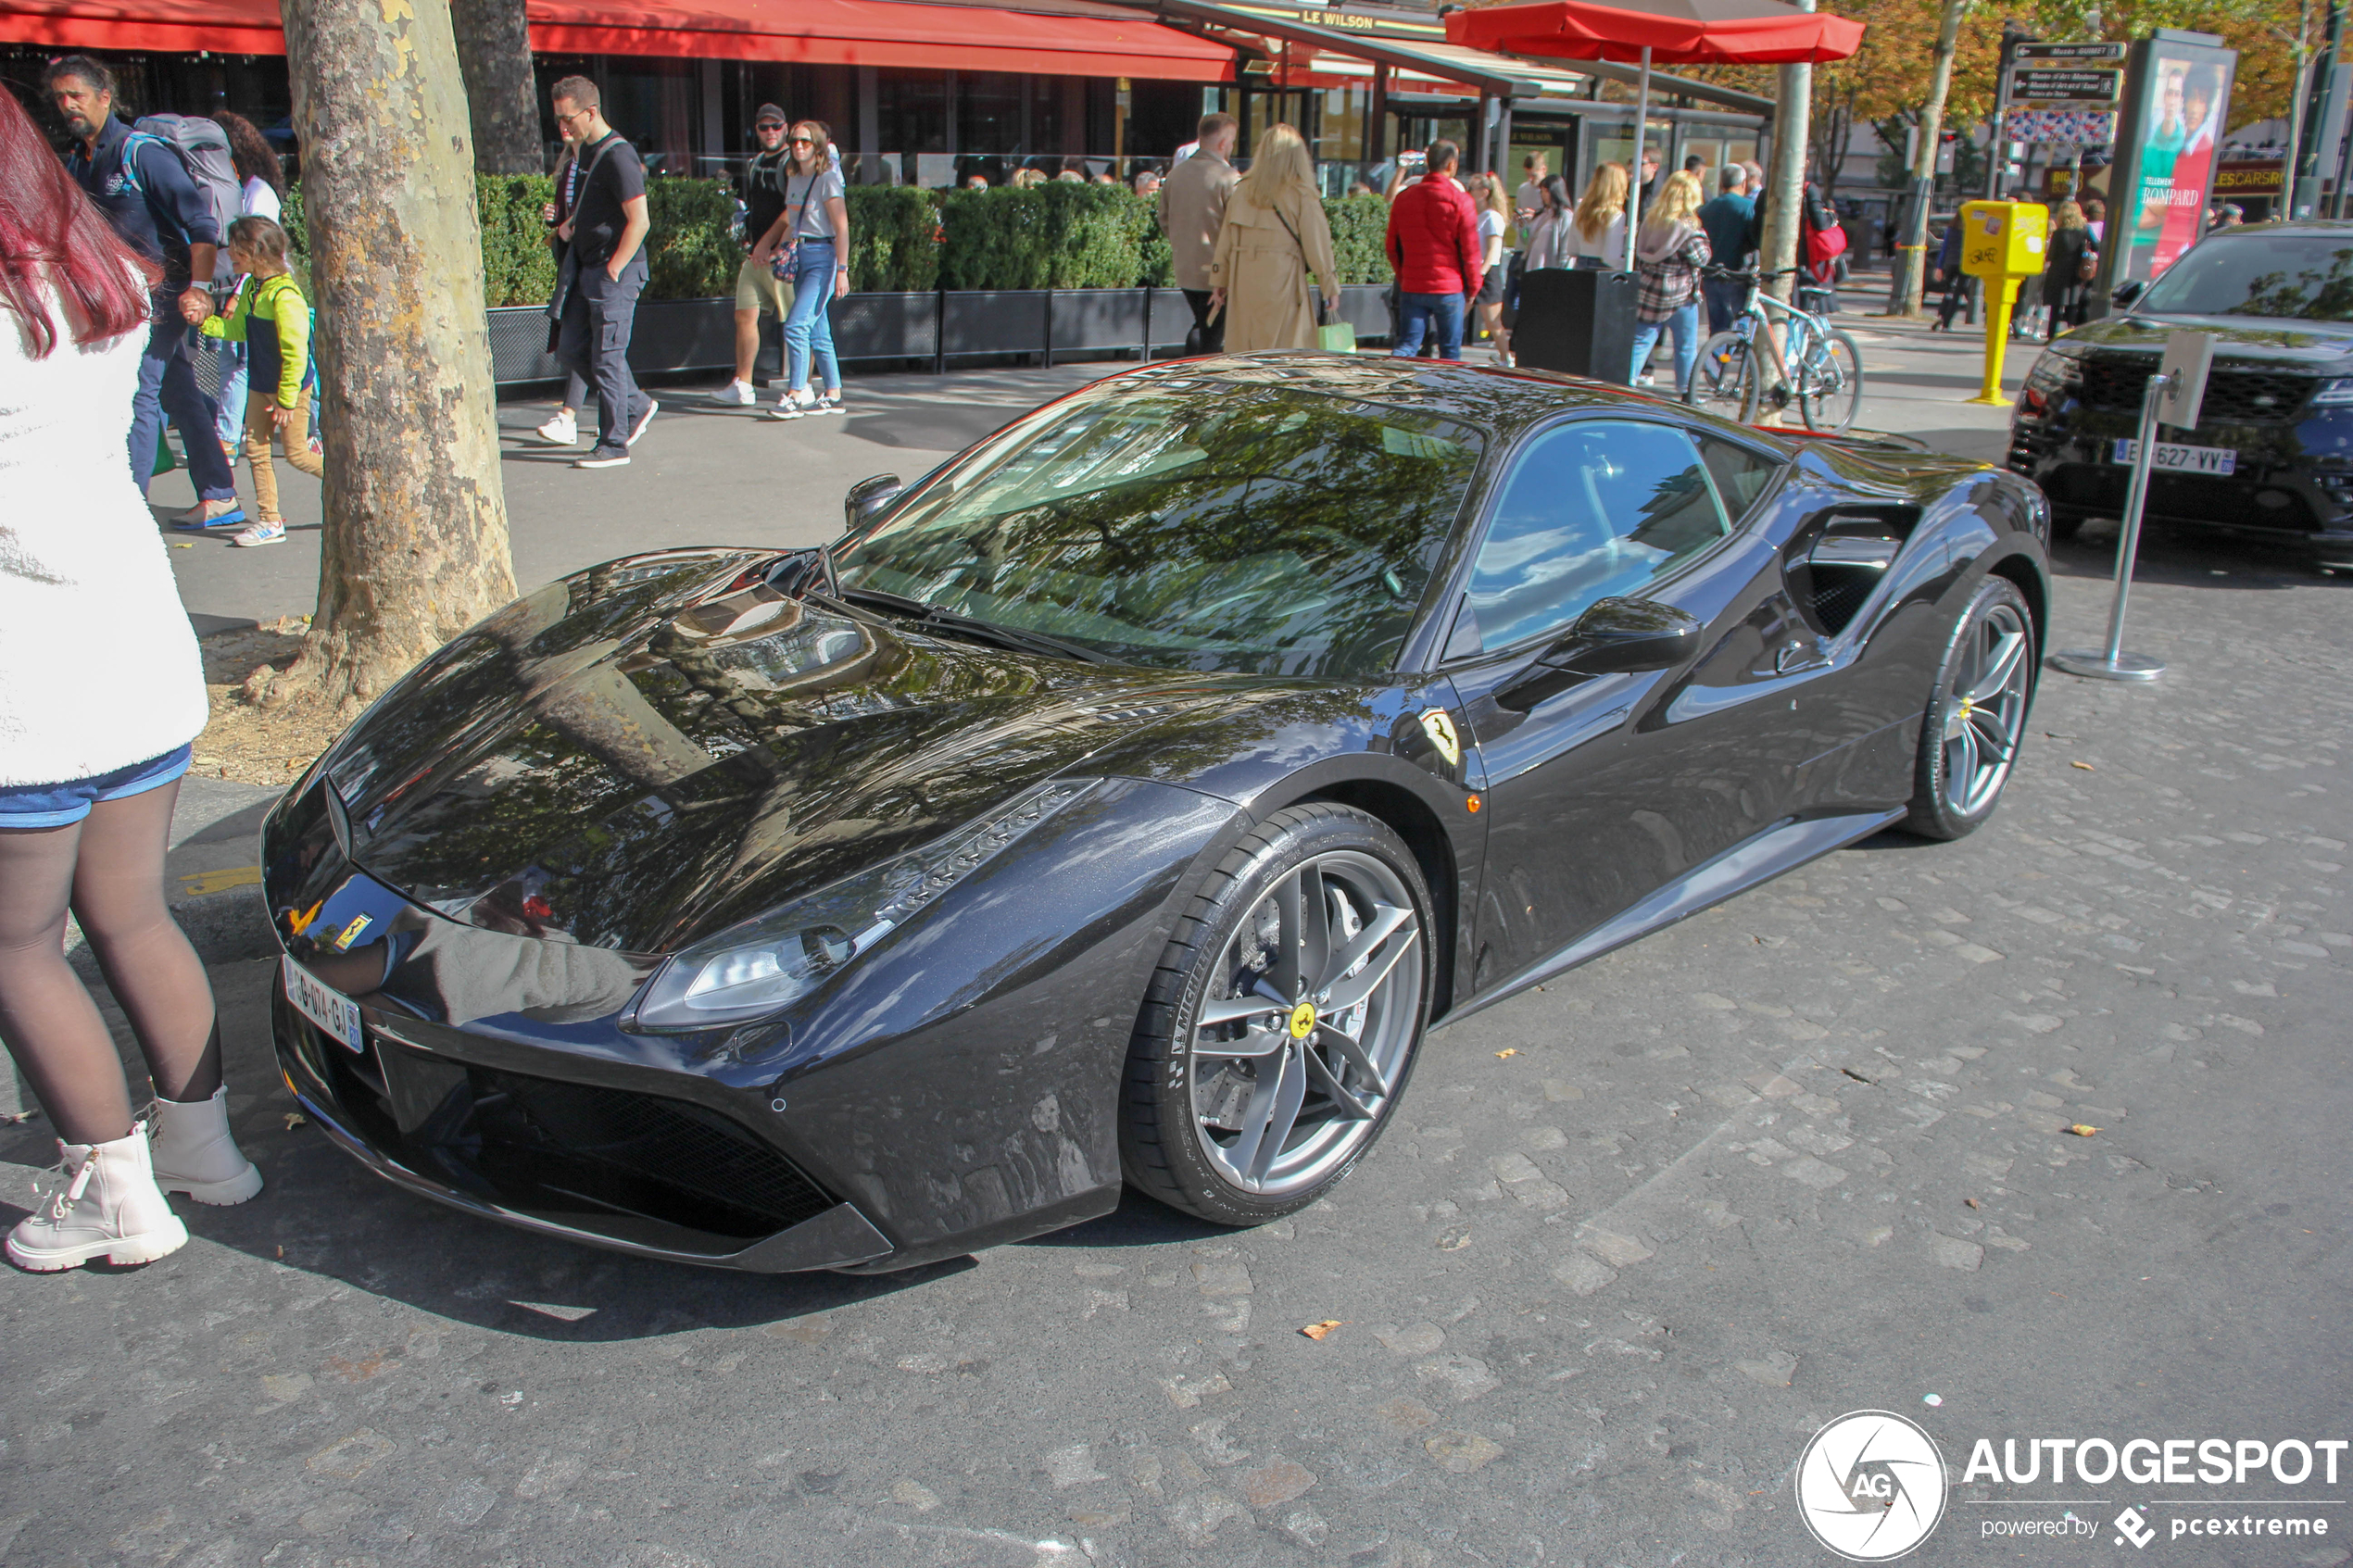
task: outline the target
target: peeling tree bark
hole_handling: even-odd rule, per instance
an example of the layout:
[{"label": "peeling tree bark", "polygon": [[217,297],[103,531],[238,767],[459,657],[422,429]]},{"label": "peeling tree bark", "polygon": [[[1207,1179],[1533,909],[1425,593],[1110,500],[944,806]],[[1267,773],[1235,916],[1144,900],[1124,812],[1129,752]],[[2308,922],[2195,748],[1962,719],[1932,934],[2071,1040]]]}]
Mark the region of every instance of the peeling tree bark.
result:
[{"label": "peeling tree bark", "polygon": [[523,0],[450,0],[452,23],[470,109],[475,168],[484,174],[534,174],[545,172],[542,136]]},{"label": "peeling tree bark", "polygon": [[317,701],[346,712],[371,699],[433,649],[515,595],[495,420],[472,149],[447,0],[282,0],[304,179],[325,432],[324,531],[317,613],[301,654],[269,688],[268,704]]}]

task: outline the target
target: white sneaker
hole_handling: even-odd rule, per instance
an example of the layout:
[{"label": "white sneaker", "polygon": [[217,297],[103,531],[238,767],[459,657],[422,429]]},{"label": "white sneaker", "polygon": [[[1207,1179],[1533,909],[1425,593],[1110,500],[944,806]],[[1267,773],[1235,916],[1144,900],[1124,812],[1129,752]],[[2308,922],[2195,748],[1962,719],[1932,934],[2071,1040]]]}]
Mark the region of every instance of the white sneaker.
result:
[{"label": "white sneaker", "polygon": [[229,1127],[224,1086],[203,1102],[175,1102],[158,1098],[154,1103],[151,1158],[156,1184],[165,1193],[179,1192],[208,1205],[233,1205],[257,1196],[263,1185],[261,1174],[238,1148]]},{"label": "white sneaker", "polygon": [[58,1272],[103,1256],[117,1265],[143,1263],[165,1257],[186,1244],[188,1234],[154,1180],[146,1126],[141,1123],[126,1137],[94,1145],[59,1144],[61,1161],[57,1185],[35,1212],[19,1223],[6,1239],[5,1252],[11,1263],[31,1272]]},{"label": "white sneaker", "polygon": [[759,401],[757,390],[748,382],[740,380],[732,380],[723,392],[714,395],[715,400],[724,404],[746,407],[756,407]]},{"label": "white sneaker", "polygon": [[835,389],[818,396],[811,411],[821,415],[838,414],[843,411],[843,402],[840,390]]},{"label": "white sneaker", "polygon": [[560,409],[556,415],[537,428],[536,433],[547,444],[562,446],[575,446],[578,438],[575,416],[571,410]]},{"label": "white sneaker", "polygon": [[287,536],[283,521],[271,521],[253,523],[233,534],[228,542],[233,546],[251,547],[284,542]]},{"label": "white sneaker", "polygon": [[659,400],[648,398],[648,407],[626,436],[625,445],[632,445],[643,435],[661,406]]},{"label": "white sneaker", "polygon": [[767,418],[774,420],[798,420],[815,410],[816,399],[805,388],[797,394],[789,391],[781,395],[775,407],[769,411]]}]

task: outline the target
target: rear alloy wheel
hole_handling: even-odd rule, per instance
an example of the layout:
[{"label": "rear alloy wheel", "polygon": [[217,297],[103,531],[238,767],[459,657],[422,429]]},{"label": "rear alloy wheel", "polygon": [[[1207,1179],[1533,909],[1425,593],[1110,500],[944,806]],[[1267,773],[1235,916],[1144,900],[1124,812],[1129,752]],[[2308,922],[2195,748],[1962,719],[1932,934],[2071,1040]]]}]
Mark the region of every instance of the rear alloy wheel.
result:
[{"label": "rear alloy wheel", "polygon": [[1967,834],[1991,817],[2012,771],[2024,733],[2038,662],[2033,620],[2021,593],[2009,580],[1994,575],[1982,583],[1956,627],[1924,716],[1915,796],[1905,828],[1930,838],[1951,840]]},{"label": "rear alloy wheel", "polygon": [[1124,1104],[1122,1161],[1130,1183],[1169,1205],[1218,1223],[1251,1225],[1299,1210],[1330,1189],[1374,1144],[1403,1093],[1422,1036],[1430,997],[1429,898],[1411,850],[1381,822],[1348,807],[1317,803],[1277,811],[1229,853],[1172,936],[1147,997],[1131,1048]]}]

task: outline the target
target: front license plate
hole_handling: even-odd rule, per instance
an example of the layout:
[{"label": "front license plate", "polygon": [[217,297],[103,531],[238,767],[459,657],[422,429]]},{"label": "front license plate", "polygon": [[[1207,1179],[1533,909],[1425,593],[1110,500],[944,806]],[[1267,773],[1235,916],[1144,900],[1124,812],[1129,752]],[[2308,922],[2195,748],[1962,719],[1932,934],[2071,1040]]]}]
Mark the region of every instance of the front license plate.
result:
[{"label": "front license plate", "polygon": [[[2151,464],[2154,470],[2227,476],[2234,474],[2237,453],[2233,449],[2165,443],[2158,443]],[[2121,465],[2130,465],[2137,459],[2139,443],[2134,438],[2120,438],[2114,441],[2113,461]]]},{"label": "front license plate", "polygon": [[301,1014],[355,1053],[361,1049],[361,1023],[358,1004],[329,987],[289,957],[281,956],[287,997]]}]

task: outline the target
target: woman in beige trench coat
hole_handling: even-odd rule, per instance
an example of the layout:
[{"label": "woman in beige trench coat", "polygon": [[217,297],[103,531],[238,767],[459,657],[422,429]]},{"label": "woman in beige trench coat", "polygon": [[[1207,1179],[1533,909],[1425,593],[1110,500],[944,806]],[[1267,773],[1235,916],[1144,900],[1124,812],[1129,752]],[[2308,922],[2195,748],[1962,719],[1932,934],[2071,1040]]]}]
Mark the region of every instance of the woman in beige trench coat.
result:
[{"label": "woman in beige trench coat", "polygon": [[1331,236],[1315,183],[1306,144],[1293,127],[1277,123],[1257,141],[1250,169],[1242,175],[1228,202],[1212,261],[1212,308],[1222,308],[1226,316],[1225,346],[1227,352],[1312,349],[1317,345],[1315,307],[1307,281],[1311,270],[1322,279],[1326,298],[1337,305],[1340,295]]}]

